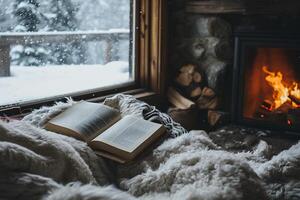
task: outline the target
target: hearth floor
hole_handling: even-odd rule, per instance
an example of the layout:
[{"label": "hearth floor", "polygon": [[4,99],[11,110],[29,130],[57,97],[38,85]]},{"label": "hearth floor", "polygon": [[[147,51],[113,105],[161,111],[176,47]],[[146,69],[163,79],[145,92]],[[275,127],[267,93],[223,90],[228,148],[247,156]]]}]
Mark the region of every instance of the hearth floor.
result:
[{"label": "hearth floor", "polygon": [[291,146],[295,144],[299,141],[300,137],[284,136],[278,134],[270,131],[265,131],[253,128],[239,126],[233,125],[227,125],[216,130],[208,133],[213,142],[225,149],[232,152],[249,151],[253,150],[260,140],[264,140],[270,146],[271,150],[270,156],[276,155],[280,152],[291,147]]}]

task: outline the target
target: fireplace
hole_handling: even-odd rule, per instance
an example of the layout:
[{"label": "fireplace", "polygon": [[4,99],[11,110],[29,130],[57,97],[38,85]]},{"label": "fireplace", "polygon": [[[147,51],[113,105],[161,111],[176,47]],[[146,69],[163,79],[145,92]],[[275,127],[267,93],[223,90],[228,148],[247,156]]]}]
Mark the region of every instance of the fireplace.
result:
[{"label": "fireplace", "polygon": [[241,124],[270,129],[276,129],[281,131],[296,132],[300,132],[300,38],[293,34],[263,33],[237,33],[235,37],[235,47],[233,87],[232,112],[234,122]]}]

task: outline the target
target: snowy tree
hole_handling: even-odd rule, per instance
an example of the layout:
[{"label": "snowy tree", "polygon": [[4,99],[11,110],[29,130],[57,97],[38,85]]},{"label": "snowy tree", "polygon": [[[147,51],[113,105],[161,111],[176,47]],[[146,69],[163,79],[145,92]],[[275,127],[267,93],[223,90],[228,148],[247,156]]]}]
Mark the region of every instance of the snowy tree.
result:
[{"label": "snowy tree", "polygon": [[[47,11],[44,15],[48,20],[46,25],[45,30],[50,31],[77,31],[77,20],[75,16],[77,11],[77,9],[70,0],[53,0],[51,1],[46,1],[44,4],[47,9]],[[51,52],[55,60],[54,63],[57,64],[77,64],[82,63],[83,52],[82,45],[78,42],[74,42],[67,44],[51,44]]]},{"label": "snowy tree", "polygon": [[80,3],[79,9],[76,15],[79,21],[79,25],[81,29],[88,30],[98,30],[119,29],[129,29],[130,9],[130,0],[83,0],[85,1],[79,0],[72,0],[75,2]]},{"label": "snowy tree", "polygon": [[16,23],[13,16],[11,11],[12,11],[11,7],[11,2],[6,0],[0,0],[0,28],[1,32],[8,32],[12,30],[15,26]]},{"label": "snowy tree", "polygon": [[[0,0],[0,6],[4,6],[0,8],[0,27],[2,31],[35,32],[43,32],[68,31],[75,32],[79,30],[83,31],[117,29],[129,29],[130,9],[130,0]],[[49,44],[45,43],[37,44],[31,44],[12,46],[11,57],[12,55],[12,64],[17,65],[34,65],[53,64],[57,65],[62,64],[89,64],[104,63],[106,53],[105,49],[108,44],[103,40],[87,42],[74,41],[69,43],[53,43]],[[129,50],[129,41],[122,40],[117,41],[113,44],[112,57],[113,60],[128,60]],[[12,12],[8,12],[4,7],[9,4],[12,4]]]},{"label": "snowy tree", "polygon": [[[121,29],[129,29],[130,25],[130,0],[72,0],[80,5],[79,9],[76,15],[79,22],[79,30],[98,30]],[[105,53],[104,48],[108,45],[103,41],[94,42],[86,44],[87,58],[89,62],[96,63],[104,63],[105,59]],[[123,41],[117,41],[113,44],[112,55],[112,60],[128,60],[129,54],[129,41]]]},{"label": "snowy tree", "polygon": [[66,30],[71,31],[75,31],[77,27],[77,20],[75,19],[75,15],[77,11],[77,10],[74,6],[70,0],[54,0],[50,1],[50,11],[52,15],[53,16],[50,16],[49,26],[57,31],[64,31]]},{"label": "snowy tree", "polygon": [[[13,10],[12,15],[16,18],[17,24],[12,31],[19,32],[34,32],[38,31],[38,25],[40,22],[40,14],[38,10],[39,5],[37,0],[15,0],[13,3]],[[48,52],[44,48],[39,45],[35,44],[28,44],[24,45],[17,45],[12,48],[11,53],[12,60],[12,64],[16,65],[29,66],[39,66],[45,64],[47,60],[48,56]]]}]

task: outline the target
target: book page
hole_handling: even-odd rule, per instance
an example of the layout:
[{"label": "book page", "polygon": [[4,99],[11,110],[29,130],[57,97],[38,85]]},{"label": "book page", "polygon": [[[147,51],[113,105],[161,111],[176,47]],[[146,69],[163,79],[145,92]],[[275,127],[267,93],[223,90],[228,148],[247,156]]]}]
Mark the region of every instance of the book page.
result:
[{"label": "book page", "polygon": [[120,115],[118,111],[114,109],[99,103],[92,103],[83,101],[76,104],[66,110],[56,117],[52,119],[49,123],[69,129],[82,135],[85,140],[88,141],[92,139],[109,127],[114,123],[120,119]]},{"label": "book page", "polygon": [[123,118],[107,130],[93,140],[94,141],[100,141],[109,145],[114,146],[120,149],[129,153],[133,152],[133,151],[162,126],[162,125],[158,124],[131,116],[126,116]]}]

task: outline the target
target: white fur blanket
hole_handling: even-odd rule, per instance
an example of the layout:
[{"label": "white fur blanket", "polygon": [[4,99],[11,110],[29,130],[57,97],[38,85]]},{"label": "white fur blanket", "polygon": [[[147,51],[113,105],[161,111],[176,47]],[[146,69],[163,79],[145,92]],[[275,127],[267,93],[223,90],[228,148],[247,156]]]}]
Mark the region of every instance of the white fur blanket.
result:
[{"label": "white fur blanket", "polygon": [[[117,173],[113,174],[105,161],[95,155],[91,149],[83,142],[64,136],[44,130],[40,127],[48,120],[70,106],[73,102],[59,103],[52,107],[46,107],[33,112],[21,121],[0,122],[0,199],[47,199],[51,200],[62,199],[82,199],[86,200],[103,199],[115,200],[124,199],[194,199],[205,200],[236,199],[300,199],[300,143],[268,159],[270,152],[266,142],[261,141],[253,151],[234,153],[223,150],[215,144],[212,141],[204,131],[194,131],[180,135],[178,130],[182,130],[178,124],[168,120],[162,121],[169,121],[170,134],[174,133],[177,137],[167,139],[142,161],[129,165],[116,165]],[[142,117],[145,103],[135,100],[132,96],[118,95],[105,101],[105,104],[117,108],[124,114],[133,114]],[[111,185],[114,176],[116,176],[119,189]],[[159,119],[167,116],[160,114]],[[177,130],[173,133],[171,129]]]}]

